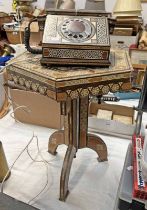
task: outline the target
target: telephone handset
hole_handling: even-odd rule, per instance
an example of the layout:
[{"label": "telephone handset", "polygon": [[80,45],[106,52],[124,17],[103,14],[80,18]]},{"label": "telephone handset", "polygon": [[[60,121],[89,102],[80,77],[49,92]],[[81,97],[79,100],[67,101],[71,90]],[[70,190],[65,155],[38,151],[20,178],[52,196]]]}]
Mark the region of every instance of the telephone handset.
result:
[{"label": "telephone handset", "polygon": [[[110,13],[79,10],[80,11],[70,10],[49,10],[47,16],[39,17],[31,21],[28,26],[25,30],[25,45],[28,51],[35,54],[42,54],[41,64],[45,64],[50,65],[54,64],[59,65],[82,65],[105,66],[110,66],[109,57],[110,49],[109,30],[107,17]],[[30,26],[33,21],[38,21],[40,28],[40,30],[44,30],[43,35],[42,45],[42,49],[37,49],[31,48],[29,44],[30,32]]]},{"label": "telephone handset", "polygon": [[30,27],[33,22],[38,22],[39,26],[39,30],[42,31],[41,29],[41,25],[43,25],[42,29],[43,29],[46,17],[46,15],[42,16],[40,16],[31,20],[28,25],[25,29],[24,34],[24,42],[26,49],[30,52],[34,54],[42,54],[42,49],[40,49],[32,48],[30,45],[30,40],[31,30],[30,28],[32,27]]}]

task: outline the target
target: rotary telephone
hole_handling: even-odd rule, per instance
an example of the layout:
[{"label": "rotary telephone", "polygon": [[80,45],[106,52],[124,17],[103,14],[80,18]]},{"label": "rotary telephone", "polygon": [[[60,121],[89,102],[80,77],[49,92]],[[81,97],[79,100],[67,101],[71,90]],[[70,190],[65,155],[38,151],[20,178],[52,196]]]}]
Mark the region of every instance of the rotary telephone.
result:
[{"label": "rotary telephone", "polygon": [[[72,65],[109,66],[110,64],[109,58],[110,48],[109,32],[108,21],[108,17],[110,13],[94,11],[80,10],[67,10],[51,9],[47,11],[47,15],[38,17],[30,22],[28,26],[25,30],[25,45],[27,50],[32,53],[37,54],[42,54],[41,64],[46,65]],[[38,21],[39,27],[43,34],[42,45],[42,49],[35,49],[31,47],[29,43],[30,35],[30,26],[33,21]]]}]

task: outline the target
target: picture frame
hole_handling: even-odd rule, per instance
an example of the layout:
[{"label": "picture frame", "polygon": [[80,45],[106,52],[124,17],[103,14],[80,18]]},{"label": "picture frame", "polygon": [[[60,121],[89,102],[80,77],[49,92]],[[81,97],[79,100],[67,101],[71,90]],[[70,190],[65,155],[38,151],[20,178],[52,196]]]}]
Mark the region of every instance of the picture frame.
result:
[{"label": "picture frame", "polygon": [[132,65],[134,70],[132,73],[132,87],[134,88],[141,89],[143,84],[144,77],[147,67],[145,64],[134,64]]},{"label": "picture frame", "polygon": [[115,27],[113,33],[113,35],[126,36],[131,36],[133,32],[133,28],[127,28]]},{"label": "picture frame", "polygon": [[61,4],[62,0],[46,0],[45,3],[45,7],[46,9],[55,8],[53,9],[58,8],[59,8]]},{"label": "picture frame", "polygon": [[85,7],[86,10],[100,10],[105,11],[105,0],[86,0]]},{"label": "picture frame", "polygon": [[129,53],[131,60],[131,61],[133,65],[136,64],[145,64],[147,67],[147,50],[135,48],[131,48],[133,49],[129,49]]}]

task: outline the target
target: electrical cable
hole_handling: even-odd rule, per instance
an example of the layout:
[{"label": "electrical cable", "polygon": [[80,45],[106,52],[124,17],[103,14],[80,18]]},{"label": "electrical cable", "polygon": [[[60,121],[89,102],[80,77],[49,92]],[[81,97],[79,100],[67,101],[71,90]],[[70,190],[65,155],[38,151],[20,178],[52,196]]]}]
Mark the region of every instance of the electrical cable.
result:
[{"label": "electrical cable", "polygon": [[[53,158],[53,159],[49,161],[45,160],[41,153],[39,146],[39,141],[37,136],[33,134],[33,138],[32,136],[33,140],[35,137],[37,141],[37,147],[38,153],[42,160],[42,161],[35,160],[31,155],[29,152],[28,148],[30,144],[33,141],[31,140],[30,140],[26,147],[23,150],[18,157],[14,162],[10,168],[9,169],[7,173],[2,182],[1,191],[2,192],[3,192],[3,188],[4,182],[8,175],[12,169],[14,165],[24,151],[27,150],[27,153],[30,158],[33,162],[44,163],[46,168],[46,174],[47,180],[44,187],[43,188],[35,197],[28,201],[28,205],[29,204],[41,194],[46,188],[48,184],[49,177],[48,170],[48,164],[54,160],[56,158]],[[16,108],[11,114],[15,112],[17,110],[24,107],[26,108],[26,106],[18,106],[20,107],[16,107]],[[17,120],[19,123],[24,124],[22,123],[21,122]],[[12,117],[12,118],[16,120],[15,117]]]},{"label": "electrical cable", "polygon": [[19,30],[19,34],[20,44],[23,44],[22,35],[22,28],[20,26]]},{"label": "electrical cable", "polygon": [[49,176],[48,171],[48,164],[44,159],[41,154],[40,151],[38,140],[38,138],[36,135],[35,137],[37,141],[37,148],[39,156],[42,158],[42,161],[35,160],[34,157],[33,159],[29,152],[28,147],[27,148],[27,152],[29,156],[32,160],[34,162],[39,162],[40,164],[40,162],[44,163],[44,164],[46,168],[46,182],[42,190],[34,197],[30,200],[28,201],[28,205],[29,204],[34,200],[45,190],[48,185]]},{"label": "electrical cable", "polygon": [[[23,109],[23,110],[24,111],[28,113],[29,114],[32,112],[30,111],[32,110],[28,109],[28,107],[23,105],[19,106],[17,106],[11,114],[10,112],[10,115],[15,121],[20,123],[23,124],[25,124],[21,122],[12,115],[16,113],[15,112],[19,109]],[[26,109],[24,109],[22,108],[26,108],[29,110],[24,110]],[[15,105],[16,105],[16,104],[15,103]]]},{"label": "electrical cable", "polygon": [[[39,146],[38,139],[38,138],[35,134],[34,136],[34,132],[33,130],[33,135],[31,139],[26,146],[20,153],[16,159],[10,167],[3,180],[1,184],[1,190],[2,194],[3,192],[4,183],[8,175],[11,171],[13,167],[17,161],[24,152],[26,149],[27,151],[27,153],[34,163],[35,162],[41,162],[45,164],[46,170],[46,174],[47,180],[45,185],[41,191],[34,197],[30,200],[28,201],[28,205],[29,204],[41,194],[46,188],[48,184],[49,177],[48,172],[48,164],[52,162],[52,161],[56,159],[55,158],[50,161],[45,160],[41,153]],[[28,148],[31,143],[32,142],[35,137],[37,141],[37,147],[38,153],[42,160],[43,161],[34,160],[29,152]],[[16,110],[21,109],[27,108],[28,109],[28,113],[32,112],[30,111],[32,110],[29,110],[27,106],[22,105],[20,106],[16,103],[13,101],[17,107],[14,110],[10,115],[10,116],[18,122],[22,124],[24,124],[19,121],[13,116],[11,115],[14,114]],[[4,87],[3,84],[0,83],[0,84],[4,90],[6,95],[11,102],[11,106],[12,104],[12,100],[9,96]],[[11,62],[10,66],[12,64]],[[17,62],[12,62],[15,63]]]},{"label": "electrical cable", "polygon": [[34,132],[33,135],[31,139],[30,140],[27,145],[20,153],[13,163],[9,168],[9,169],[6,174],[1,184],[1,193],[3,193],[3,189],[4,183],[8,175],[11,171],[11,170],[15,164],[16,162],[26,149],[29,144],[31,143],[34,138]]}]

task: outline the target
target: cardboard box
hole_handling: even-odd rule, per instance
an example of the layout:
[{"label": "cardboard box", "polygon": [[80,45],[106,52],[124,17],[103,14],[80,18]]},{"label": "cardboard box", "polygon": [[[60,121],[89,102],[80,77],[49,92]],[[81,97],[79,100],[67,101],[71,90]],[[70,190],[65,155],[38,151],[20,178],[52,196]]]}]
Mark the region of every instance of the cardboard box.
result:
[{"label": "cardboard box", "polygon": [[[60,103],[57,102],[47,97],[34,92],[27,91],[15,89],[10,89],[10,96],[11,94],[13,108],[15,112],[14,113],[15,118],[21,122],[26,123],[43,126],[55,129],[61,129],[63,126],[63,116],[60,115]],[[16,104],[19,106],[25,106],[24,108],[16,109]]]},{"label": "cardboard box", "polygon": [[[31,22],[30,31],[31,29],[30,40],[30,44],[31,46],[35,46],[40,44],[40,41],[42,41],[43,34],[39,30],[38,22],[33,22],[32,24]],[[23,21],[21,27],[21,29],[23,32],[28,25],[30,21],[28,20],[24,20],[26,21]]]},{"label": "cardboard box", "polygon": [[3,85],[5,81],[4,76],[4,72],[2,72],[4,71],[0,72],[0,109],[1,111],[5,101],[5,92],[3,86]]},{"label": "cardboard box", "polygon": [[1,12],[0,13],[0,27],[2,27],[4,23],[11,23],[13,20],[13,16],[11,15],[12,16],[5,14],[7,13]]},{"label": "cardboard box", "polygon": [[[12,44],[20,44],[24,43],[24,31],[27,26],[28,26],[29,22],[30,21],[23,21],[20,27],[20,28],[13,29],[9,28],[5,28],[6,33],[7,35],[8,41]],[[31,25],[30,30],[31,30],[30,39],[30,45],[35,46],[40,44],[40,41],[42,41],[42,36],[43,36],[42,32],[39,31],[39,27],[37,22],[33,22]]]},{"label": "cardboard box", "polygon": [[10,44],[20,44],[24,43],[24,32],[20,30],[6,29],[5,29],[7,37],[8,40]]},{"label": "cardboard box", "polygon": [[6,77],[6,73],[4,69],[1,69],[0,76],[0,119],[6,115],[9,109],[9,104],[7,96],[8,91],[6,86],[4,86],[5,83],[7,78]]},{"label": "cardboard box", "polygon": [[[136,123],[135,125],[134,116],[135,112],[133,108],[134,107],[129,107],[125,106],[117,105],[102,103],[104,104],[91,103],[89,109],[88,127],[89,131],[94,132],[116,136],[122,137],[123,138],[127,138],[131,139],[135,129]],[[99,110],[106,110],[112,112],[112,117],[111,119],[101,118],[101,119],[97,117],[98,111]],[[146,135],[143,127],[142,125],[141,130],[142,136]]]},{"label": "cardboard box", "polygon": [[126,48],[127,49],[128,48],[129,50],[129,46],[133,44],[137,44],[138,38],[138,34],[135,36],[126,36],[114,35],[110,35],[110,39],[111,47],[114,48],[118,47],[119,46],[118,42],[124,42],[124,44],[123,44]]}]

